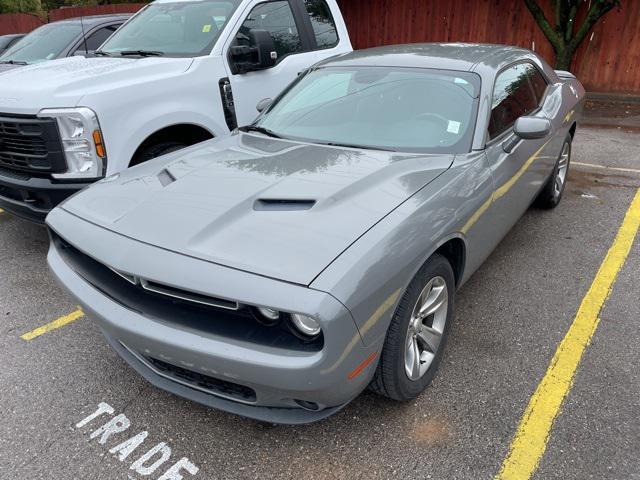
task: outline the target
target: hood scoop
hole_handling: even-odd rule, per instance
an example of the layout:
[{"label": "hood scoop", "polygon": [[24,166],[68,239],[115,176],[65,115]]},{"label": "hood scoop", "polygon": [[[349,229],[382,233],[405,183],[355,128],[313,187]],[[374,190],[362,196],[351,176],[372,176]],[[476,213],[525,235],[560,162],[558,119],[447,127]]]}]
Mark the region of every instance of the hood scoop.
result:
[{"label": "hood scoop", "polygon": [[170,184],[176,181],[176,179],[173,175],[169,170],[165,168],[158,173],[157,177],[163,187],[165,187]]},{"label": "hood scoop", "polygon": [[253,208],[256,211],[302,211],[311,209],[315,204],[317,200],[303,199],[259,199],[255,201]]}]

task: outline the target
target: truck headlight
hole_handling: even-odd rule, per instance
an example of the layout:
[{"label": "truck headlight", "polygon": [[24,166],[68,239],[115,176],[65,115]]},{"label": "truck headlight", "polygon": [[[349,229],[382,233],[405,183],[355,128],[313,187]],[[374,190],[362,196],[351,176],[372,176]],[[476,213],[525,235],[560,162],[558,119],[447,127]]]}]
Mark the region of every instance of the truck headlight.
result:
[{"label": "truck headlight", "polygon": [[61,137],[62,145],[67,165],[67,173],[53,174],[53,178],[64,179],[89,179],[104,176],[107,158],[101,130],[96,114],[91,109],[84,107],[74,108],[44,109],[39,112],[38,117],[43,118],[54,118],[57,123]]}]

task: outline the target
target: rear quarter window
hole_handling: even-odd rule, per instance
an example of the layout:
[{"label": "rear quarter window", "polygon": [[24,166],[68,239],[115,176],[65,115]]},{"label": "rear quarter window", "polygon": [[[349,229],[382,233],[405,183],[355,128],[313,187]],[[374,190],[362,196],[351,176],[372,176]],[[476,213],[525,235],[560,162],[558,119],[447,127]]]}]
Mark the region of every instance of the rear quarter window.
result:
[{"label": "rear quarter window", "polygon": [[334,21],[330,9],[325,0],[305,0],[305,6],[310,19],[318,49],[330,48],[334,46],[338,43],[338,36]]}]

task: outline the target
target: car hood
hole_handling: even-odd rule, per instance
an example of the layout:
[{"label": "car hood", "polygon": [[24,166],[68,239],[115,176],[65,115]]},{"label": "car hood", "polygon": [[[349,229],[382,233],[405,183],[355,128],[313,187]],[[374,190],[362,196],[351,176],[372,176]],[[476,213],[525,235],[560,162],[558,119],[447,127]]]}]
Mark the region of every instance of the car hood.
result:
[{"label": "car hood", "polygon": [[41,108],[56,107],[75,107],[85,95],[129,84],[152,82],[164,76],[187,70],[193,61],[189,58],[110,58],[102,57],[96,58],[70,57],[21,67],[4,72],[0,78],[0,112],[36,114]]},{"label": "car hood", "polygon": [[157,159],[101,181],[63,203],[61,208],[86,220],[139,241],[222,265],[306,286],[344,250],[377,222],[448,168],[453,160],[453,155],[398,154],[378,151],[350,149],[278,140],[259,135],[235,133],[224,138],[210,141]]}]

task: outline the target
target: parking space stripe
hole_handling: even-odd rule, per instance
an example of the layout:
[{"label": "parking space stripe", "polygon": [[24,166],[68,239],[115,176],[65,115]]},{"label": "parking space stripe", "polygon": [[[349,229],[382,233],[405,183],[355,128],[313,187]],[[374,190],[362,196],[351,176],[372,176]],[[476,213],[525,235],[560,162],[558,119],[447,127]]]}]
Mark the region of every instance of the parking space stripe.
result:
[{"label": "parking space stripe", "polygon": [[640,169],[627,168],[619,167],[614,167],[596,164],[587,163],[574,161],[572,165],[578,166],[582,166],[590,168],[601,169],[623,172],[628,173],[636,173],[640,174]]},{"label": "parking space stripe", "polygon": [[495,480],[520,480],[529,479],[538,467],[541,458],[545,451],[553,423],[566,396],[572,387],[574,376],[582,356],[598,326],[600,312],[628,255],[640,226],[640,188],[633,199],[620,228],[587,293],[583,299],[572,324],[558,347],[542,380],[531,398],[512,441],[508,453]]},{"label": "parking space stripe", "polygon": [[85,316],[84,313],[79,307],[77,309],[70,313],[44,325],[22,335],[20,338],[27,341],[31,340],[51,331],[62,327]]}]

